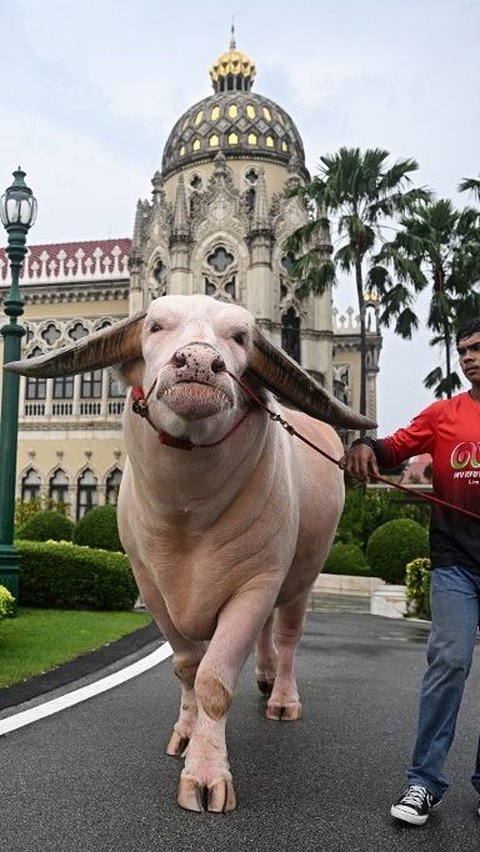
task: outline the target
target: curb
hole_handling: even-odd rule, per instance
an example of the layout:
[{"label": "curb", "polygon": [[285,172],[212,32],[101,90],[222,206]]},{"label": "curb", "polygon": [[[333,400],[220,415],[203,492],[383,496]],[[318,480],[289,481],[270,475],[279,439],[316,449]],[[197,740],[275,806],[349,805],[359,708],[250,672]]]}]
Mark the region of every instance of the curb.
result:
[{"label": "curb", "polygon": [[149,643],[163,639],[157,624],[153,623],[94,651],[87,652],[64,664],[43,674],[38,675],[14,685],[0,689],[0,710],[23,703],[95,672],[139,650]]}]

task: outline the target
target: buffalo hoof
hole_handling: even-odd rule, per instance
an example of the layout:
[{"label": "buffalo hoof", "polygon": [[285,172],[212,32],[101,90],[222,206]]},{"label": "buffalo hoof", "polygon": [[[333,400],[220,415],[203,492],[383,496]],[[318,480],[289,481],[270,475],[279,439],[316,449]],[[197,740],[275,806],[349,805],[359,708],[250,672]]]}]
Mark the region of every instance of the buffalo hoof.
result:
[{"label": "buffalo hoof", "polygon": [[196,812],[206,812],[220,813],[234,810],[236,807],[236,794],[232,780],[221,779],[208,786],[200,786],[193,778],[187,777],[181,777],[178,792],[177,801],[180,807],[184,809]]},{"label": "buffalo hoof", "polygon": [[297,701],[295,702],[282,703],[274,701],[269,701],[267,705],[266,714],[266,719],[269,720],[294,721],[300,719],[302,715],[302,707],[301,703]]},{"label": "buffalo hoof", "polygon": [[174,731],[171,737],[166,749],[166,753],[171,756],[184,757],[189,743],[189,738],[178,733]]},{"label": "buffalo hoof", "polygon": [[273,689],[274,681],[270,681],[265,679],[257,679],[257,686],[260,692],[265,695],[271,695],[272,689]]}]

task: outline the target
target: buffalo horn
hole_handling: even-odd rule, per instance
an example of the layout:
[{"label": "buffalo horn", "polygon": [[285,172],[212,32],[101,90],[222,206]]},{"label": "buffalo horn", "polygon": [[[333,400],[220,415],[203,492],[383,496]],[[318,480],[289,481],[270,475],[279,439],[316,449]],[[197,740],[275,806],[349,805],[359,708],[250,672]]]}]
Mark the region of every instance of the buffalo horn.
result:
[{"label": "buffalo horn", "polygon": [[360,429],[374,429],[377,424],[369,418],[354,411],[331,394],[282,350],[270,342],[257,327],[254,332],[254,345],[245,376],[247,380],[249,376],[256,382],[266,387],[283,402],[317,419],[341,428]]},{"label": "buffalo horn", "polygon": [[128,361],[141,356],[141,331],[146,312],[142,310],[134,315],[116,323],[110,327],[101,329],[62,349],[40,356],[7,363],[4,368],[30,377],[45,378],[67,376],[103,368]]}]

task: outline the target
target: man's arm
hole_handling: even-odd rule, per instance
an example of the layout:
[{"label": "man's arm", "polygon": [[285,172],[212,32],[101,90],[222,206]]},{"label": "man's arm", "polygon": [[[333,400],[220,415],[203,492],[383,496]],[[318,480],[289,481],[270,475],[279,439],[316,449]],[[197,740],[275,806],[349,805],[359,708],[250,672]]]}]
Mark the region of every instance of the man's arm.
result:
[{"label": "man's arm", "polygon": [[339,462],[339,467],[357,478],[366,481],[371,473],[379,477],[378,465],[387,468],[395,468],[403,461],[418,453],[427,452],[432,453],[432,446],[434,431],[435,417],[434,413],[439,405],[434,403],[414,418],[409,426],[398,430],[392,435],[383,439],[375,439],[366,437],[355,440]]},{"label": "man's arm", "polygon": [[367,481],[370,474],[379,476],[379,472],[377,460],[377,449],[375,445],[379,443],[370,438],[367,437],[355,440],[339,462],[339,467],[355,477],[363,481]]}]

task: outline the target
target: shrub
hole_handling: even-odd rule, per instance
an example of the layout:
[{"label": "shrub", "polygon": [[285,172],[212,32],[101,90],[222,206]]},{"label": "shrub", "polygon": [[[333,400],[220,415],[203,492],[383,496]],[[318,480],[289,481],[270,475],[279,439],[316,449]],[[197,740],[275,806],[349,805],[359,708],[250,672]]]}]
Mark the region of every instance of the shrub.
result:
[{"label": "shrub", "polygon": [[73,534],[73,542],[77,544],[95,548],[100,548],[111,551],[125,552],[119,538],[117,520],[116,510],[114,506],[108,504],[103,506],[93,508],[89,511],[79,520],[75,526]]},{"label": "shrub", "polygon": [[18,528],[28,519],[33,515],[42,511],[54,511],[67,517],[69,513],[69,504],[64,503],[60,503],[45,495],[41,495],[30,500],[17,500],[15,503],[15,527]]},{"label": "shrub", "polygon": [[430,510],[429,504],[419,498],[415,502],[405,497],[404,493],[394,489],[365,488],[356,481],[347,487],[344,508],[337,530],[336,541],[357,543],[365,550],[369,537],[376,528],[391,520],[399,518],[409,518],[427,526]]},{"label": "shrub", "polygon": [[8,617],[13,614],[14,609],[14,605],[15,599],[8,589],[4,586],[0,584],[0,621],[4,618]]},{"label": "shrub", "polygon": [[27,540],[40,541],[54,540],[59,541],[71,541],[74,527],[74,523],[70,519],[55,511],[39,511],[29,517],[18,529],[16,534],[18,538]]},{"label": "shrub", "polygon": [[370,537],[374,530],[391,520],[402,518],[408,518],[427,527],[430,509],[426,502],[413,503],[408,501],[403,494],[397,490],[391,489],[382,490],[377,488],[368,490],[365,495],[364,510],[362,521],[361,539],[365,548]]},{"label": "shrub", "polygon": [[431,570],[431,562],[429,558],[417,558],[407,564],[405,572],[406,596],[407,605],[409,614],[417,616],[421,618],[430,619],[431,615],[430,608],[430,592]]},{"label": "shrub", "polygon": [[427,557],[429,552],[428,533],[426,529],[414,520],[403,518],[389,521],[376,529],[369,538],[366,550],[367,561],[371,567],[372,573],[390,583],[403,583],[405,579],[405,567],[407,563],[419,557]]},{"label": "shrub", "polygon": [[357,483],[346,489],[345,498],[345,502],[343,512],[339,522],[336,534],[336,542],[340,542],[344,543],[353,542],[358,543],[362,541],[362,529],[365,501],[365,496],[364,489]]},{"label": "shrub", "polygon": [[128,559],[124,554],[78,546],[67,542],[35,542],[18,540],[16,544],[20,555],[19,596],[22,606],[68,609],[117,610],[131,609],[135,602],[138,592]]},{"label": "shrub", "polygon": [[361,575],[370,574],[370,570],[364,553],[359,545],[352,542],[335,542],[332,547],[325,563],[323,573],[353,575]]}]

